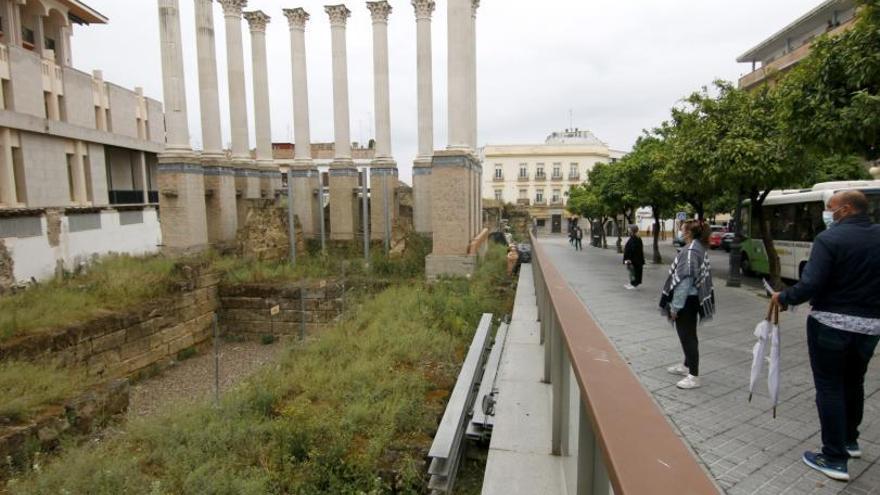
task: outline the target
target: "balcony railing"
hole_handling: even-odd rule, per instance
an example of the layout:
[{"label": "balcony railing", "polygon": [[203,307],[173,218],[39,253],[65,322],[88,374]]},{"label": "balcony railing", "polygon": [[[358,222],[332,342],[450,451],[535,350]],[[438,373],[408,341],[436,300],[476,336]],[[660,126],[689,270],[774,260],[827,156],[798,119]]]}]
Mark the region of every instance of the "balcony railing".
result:
[{"label": "balcony railing", "polygon": [[530,205],[530,201],[529,199],[525,199],[521,198],[517,200],[517,205],[528,206]]},{"label": "balcony railing", "polygon": [[544,356],[543,381],[551,385],[551,415],[552,431],[549,448],[552,454],[569,458],[560,464],[569,486],[578,488],[573,493],[605,494],[610,493],[627,494],[677,495],[685,493],[717,495],[718,489],[679,436],[613,344],[595,322],[583,303],[560,274],[536,239],[532,236],[534,281]]},{"label": "balcony railing", "polygon": [[576,181],[580,180],[580,174],[578,173],[570,173],[568,177],[569,180],[572,181]]},{"label": "balcony railing", "polygon": [[504,181],[504,177],[503,176],[499,176],[495,175],[497,176],[493,176],[493,181],[496,182],[502,182]]},{"label": "balcony railing", "polygon": [[[109,202],[112,205],[143,204],[144,202],[144,194],[143,190],[108,190]],[[148,191],[148,203],[153,204],[159,202],[158,191]]]},{"label": "balcony railing", "polygon": [[539,198],[541,199],[536,198],[536,199],[534,202],[535,205],[544,205],[546,204],[546,200],[543,198]]},{"label": "balcony railing", "polygon": [[553,174],[551,178],[551,180],[556,181],[562,181],[563,179],[563,178],[562,174]]},{"label": "balcony railing", "polygon": [[547,177],[545,173],[539,173],[535,175],[535,181],[546,181]]},{"label": "balcony railing", "polygon": [[518,182],[528,182],[530,179],[528,175],[524,176],[520,175],[519,177],[518,175]]}]

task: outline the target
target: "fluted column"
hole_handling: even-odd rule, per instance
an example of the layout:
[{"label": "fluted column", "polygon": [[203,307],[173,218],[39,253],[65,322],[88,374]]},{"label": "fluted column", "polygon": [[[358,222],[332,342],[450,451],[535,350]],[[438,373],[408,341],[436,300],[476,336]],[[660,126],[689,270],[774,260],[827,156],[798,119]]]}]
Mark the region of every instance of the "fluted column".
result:
[{"label": "fluted column", "polygon": [[165,250],[176,253],[202,250],[208,244],[205,198],[205,186],[203,170],[196,155],[192,153],[187,120],[187,109],[178,0],[158,0],[166,132],[166,151],[159,155],[158,179],[160,194],[162,241]]},{"label": "fluted column", "polygon": [[256,159],[259,166],[272,167],[271,126],[270,101],[269,91],[268,68],[266,49],[266,26],[271,18],[262,11],[246,12],[244,16],[250,27],[252,51],[254,98],[254,105],[256,144]]},{"label": "fluted column", "polygon": [[470,112],[468,119],[470,134],[470,147],[476,152],[478,145],[478,138],[477,123],[478,119],[477,106],[477,70],[476,47],[476,22],[477,10],[480,4],[480,0],[471,0],[471,15],[469,19],[468,31],[468,60],[467,75],[469,82],[469,103],[468,108]]},{"label": "fluted column", "polygon": [[232,139],[232,159],[237,160],[250,160],[249,143],[248,120],[247,113],[242,32],[241,22],[242,10],[247,4],[247,0],[219,0],[224,12],[226,34],[230,115]]},{"label": "fluted column", "polygon": [[357,186],[358,172],[354,167],[351,149],[346,35],[346,23],[351,14],[350,10],[344,4],[325,6],[325,10],[329,17],[331,26],[335,144],[335,155],[330,172],[330,196],[331,240],[352,240],[356,234],[355,223],[357,216],[357,203],[354,198],[354,190]]},{"label": "fluted column", "polygon": [[283,11],[288,20],[290,32],[294,122],[295,159],[294,165],[288,172],[288,180],[293,182],[294,202],[294,212],[301,222],[304,236],[313,237],[319,233],[319,221],[317,197],[315,191],[318,187],[319,174],[312,160],[311,148],[308,86],[305,41],[305,28],[310,16],[302,7]]},{"label": "fluted column", "polygon": [[166,130],[166,147],[168,151],[191,151],[190,138],[188,128],[185,84],[179,12],[179,5],[177,0],[158,0],[159,11],[160,41],[162,64],[164,105]]},{"label": "fluted column", "polygon": [[432,35],[431,18],[436,6],[435,0],[411,0],[415,11],[417,34],[417,102],[418,124],[418,151],[413,168],[413,214],[414,226],[417,232],[426,234],[431,232],[431,159],[434,151],[433,126],[433,92]]},{"label": "fluted column", "polygon": [[203,147],[203,158],[220,159],[223,155],[220,114],[215,36],[212,0],[194,0],[199,80],[200,110]]},{"label": "fluted column", "polygon": [[346,24],[351,12],[344,4],[325,6],[325,10],[330,18],[331,30],[332,55],[333,93],[335,148],[335,160],[351,160],[352,156],[351,151],[348,78],[347,61],[346,30]]}]

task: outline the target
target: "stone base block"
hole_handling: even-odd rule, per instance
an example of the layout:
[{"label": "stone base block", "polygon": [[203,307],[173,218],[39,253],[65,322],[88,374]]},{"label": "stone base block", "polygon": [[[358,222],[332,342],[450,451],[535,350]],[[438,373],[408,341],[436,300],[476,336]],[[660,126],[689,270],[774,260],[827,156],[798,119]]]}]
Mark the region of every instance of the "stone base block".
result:
[{"label": "stone base block", "polygon": [[295,168],[289,173],[292,180],[294,199],[294,213],[300,220],[304,236],[308,238],[317,238],[320,234],[320,213],[318,205],[317,191],[319,184],[319,174],[318,170],[314,168],[300,169]]},{"label": "stone base block", "polygon": [[355,190],[358,186],[358,171],[354,167],[340,166],[335,164],[331,165],[329,182],[330,196],[330,240],[352,240],[356,238],[357,232],[359,208],[355,195]]},{"label": "stone base block", "polygon": [[433,233],[433,255],[462,255],[467,253],[470,243],[477,234],[474,222],[478,206],[477,189],[473,187],[475,172],[479,166],[477,158],[470,153],[454,151],[437,151],[433,159],[431,177],[431,221]]},{"label": "stone base block", "polygon": [[372,240],[377,241],[384,240],[386,227],[385,198],[387,193],[388,218],[390,223],[389,228],[393,228],[399,216],[399,200],[395,192],[398,178],[397,168],[393,166],[385,166],[385,164],[375,164],[370,171],[370,235]]},{"label": "stone base block", "polygon": [[443,277],[461,276],[468,277],[475,273],[477,265],[477,255],[432,255],[426,256],[426,276],[429,281],[433,281]]},{"label": "stone base block", "polygon": [[238,226],[238,220],[236,200],[236,189],[234,169],[227,167],[205,165],[205,174],[206,207],[208,240],[211,244],[233,242],[235,238]]},{"label": "stone base block", "polygon": [[200,164],[193,162],[188,163],[160,157],[160,163],[158,169],[158,178],[160,193],[161,224],[163,243],[163,250],[172,254],[182,254],[204,250],[208,244],[204,174]]},{"label": "stone base block", "polygon": [[421,234],[428,234],[432,233],[431,213],[431,176],[430,159],[425,163],[417,160],[414,164],[413,173],[413,217],[414,227],[417,232]]}]

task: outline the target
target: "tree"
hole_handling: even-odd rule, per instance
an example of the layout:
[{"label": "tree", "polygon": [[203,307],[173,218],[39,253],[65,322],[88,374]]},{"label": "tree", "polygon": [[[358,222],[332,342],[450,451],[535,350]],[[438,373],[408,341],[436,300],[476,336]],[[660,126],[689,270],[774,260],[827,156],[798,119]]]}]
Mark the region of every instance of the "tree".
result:
[{"label": "tree", "polygon": [[570,189],[567,210],[584,218],[588,219],[591,225],[591,234],[596,235],[596,225],[600,225],[599,231],[600,243],[603,248],[607,248],[607,240],[605,235],[604,226],[611,214],[609,208],[598,198],[596,188],[588,182],[578,186],[574,186]]},{"label": "tree", "polygon": [[715,131],[705,123],[705,116],[701,114],[700,102],[710,98],[705,88],[700,92],[695,93],[686,99],[680,107],[673,108],[671,121],[662,123],[656,132],[669,144],[668,165],[663,168],[664,181],[669,184],[674,195],[684,202],[692,206],[698,218],[705,219],[706,205],[716,194],[719,188],[715,177],[704,172],[711,166],[711,152],[714,148]]},{"label": "tree", "polygon": [[620,220],[621,215],[626,221],[632,221],[637,205],[631,188],[624,173],[624,169],[617,164],[597,163],[588,174],[589,186],[594,190],[595,195],[608,217],[612,218],[618,231],[617,248],[618,252],[622,252],[622,245]]},{"label": "tree", "polygon": [[645,132],[637,141],[632,151],[621,160],[620,164],[637,205],[648,206],[652,209],[654,224],[652,231],[653,235],[653,263],[663,263],[659,247],[660,232],[662,228],[662,218],[676,206],[677,202],[673,192],[673,184],[667,181],[667,176],[663,172],[669,160],[669,145],[661,136],[656,133]]}]

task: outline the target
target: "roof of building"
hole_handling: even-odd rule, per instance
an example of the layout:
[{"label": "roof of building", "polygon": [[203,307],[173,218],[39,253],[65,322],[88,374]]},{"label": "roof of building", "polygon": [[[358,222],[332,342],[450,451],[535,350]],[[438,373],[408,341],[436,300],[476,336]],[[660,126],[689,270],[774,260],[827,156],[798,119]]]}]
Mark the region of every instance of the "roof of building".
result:
[{"label": "roof of building", "polygon": [[574,145],[607,146],[607,144],[600,140],[589,130],[576,129],[566,129],[561,132],[554,132],[545,139],[545,144],[550,145]]},{"label": "roof of building", "polygon": [[762,61],[775,51],[790,38],[796,38],[810,32],[820,24],[824,24],[828,16],[832,15],[834,11],[848,10],[855,7],[855,0],[825,0],[819,5],[737,58],[737,62],[758,62]]},{"label": "roof of building", "polygon": [[69,8],[69,16],[72,21],[78,24],[104,24],[108,23],[109,19],[98,11],[79,0],[60,0],[61,3]]}]

